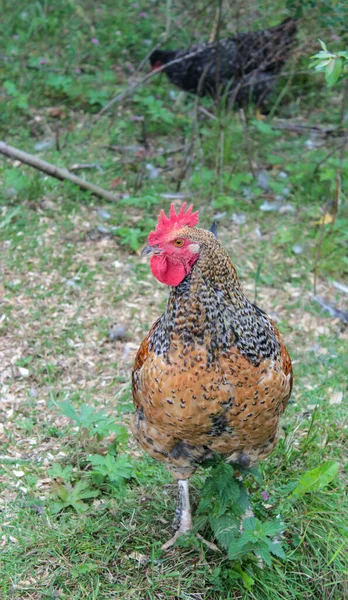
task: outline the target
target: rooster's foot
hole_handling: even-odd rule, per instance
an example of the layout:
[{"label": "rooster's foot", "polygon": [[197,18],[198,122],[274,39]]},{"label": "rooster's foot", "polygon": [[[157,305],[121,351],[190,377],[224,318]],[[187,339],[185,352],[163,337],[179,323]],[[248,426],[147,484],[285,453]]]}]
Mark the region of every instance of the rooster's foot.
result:
[{"label": "rooster's foot", "polygon": [[[176,510],[172,529],[177,530],[174,536],[164,544],[162,545],[161,549],[165,551],[171,548],[175,543],[179,537],[188,533],[192,533],[192,526],[193,528],[189,496],[189,491],[188,480],[182,480],[178,479],[178,497]],[[212,550],[220,552],[219,548],[214,544],[204,539],[200,534],[196,533],[194,536]]]},{"label": "rooster's foot", "polygon": [[188,532],[185,532],[178,530],[175,534],[174,536],[161,546],[161,550],[166,551],[170,549],[175,543],[178,539],[178,538]]},{"label": "rooster's foot", "polygon": [[178,530],[173,537],[164,544],[163,544],[161,548],[164,552],[170,549],[180,537],[186,533],[190,533],[194,536],[211,550],[215,552],[219,552],[220,554],[221,550],[214,543],[207,540],[202,536],[198,533],[194,533],[189,531],[185,532]]}]

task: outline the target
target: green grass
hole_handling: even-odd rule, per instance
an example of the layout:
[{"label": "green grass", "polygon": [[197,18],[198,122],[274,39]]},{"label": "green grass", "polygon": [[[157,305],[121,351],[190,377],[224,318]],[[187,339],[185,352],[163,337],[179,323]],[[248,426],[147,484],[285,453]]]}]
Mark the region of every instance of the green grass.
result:
[{"label": "green grass", "polygon": [[[314,274],[317,270],[317,295],[343,310],[345,297],[331,283],[347,281],[347,160],[337,153],[323,160],[342,138],[315,138],[314,149],[307,143],[310,136],[271,128],[282,119],[318,126],[339,125],[343,88],[326,89],[319,75],[295,75],[278,107],[281,85],[274,97],[275,117],[258,123],[251,110],[247,117],[254,171],[262,171],[270,187],[265,191],[251,174],[244,129],[238,113],[211,120],[201,112],[195,125],[195,100],[188,96],[172,102],[173,89],[164,77],[154,79],[93,125],[92,115],[127,85],[130,75],[164,30],[167,10],[171,9],[172,47],[210,35],[216,7],[198,3],[183,17],[184,3],[57,2],[31,2],[4,3],[1,31],[2,84],[0,124],[7,142],[65,168],[77,163],[96,163],[100,167],[78,173],[116,194],[119,201],[107,204],[65,182],[60,182],[10,160],[0,158],[0,258],[2,270],[0,317],[0,480],[1,534],[0,595],[3,600],[92,599],[297,600],[310,599],[341,600],[347,592],[347,564],[344,544],[347,536],[346,469],[347,426],[346,413],[347,334],[341,320],[333,319],[312,301]],[[132,411],[130,376],[136,348],[165,305],[168,290],[156,282],[138,253],[160,210],[170,204],[161,194],[176,193],[178,186],[199,209],[202,226],[209,227],[214,216],[219,215],[219,237],[232,256],[248,295],[276,320],[293,358],[295,378],[292,400],[282,421],[283,433],[275,452],[261,465],[263,483],[246,477],[255,514],[261,522],[280,520],[285,524],[279,536],[287,557],[262,568],[250,553],[234,561],[189,538],[164,555],[159,546],[169,537],[175,502],[175,483],[163,467],[146,457],[128,434]],[[289,497],[303,474],[330,461],[339,463],[339,473],[329,484],[295,499]],[[311,40],[314,54],[317,36],[328,41],[332,31],[341,35],[337,8],[329,14],[317,7],[319,28],[314,33],[310,17],[300,25],[300,40]],[[68,415],[67,402],[78,411],[86,404],[104,415],[97,432],[95,413],[79,427]],[[319,220],[332,210],[338,166],[341,170],[341,201],[335,222],[321,226]],[[292,213],[264,212],[259,207],[281,195],[292,208]],[[192,479],[192,499],[197,510],[207,472],[202,467]],[[58,512],[57,504],[83,484],[87,497],[78,494],[77,512],[70,506]],[[265,1],[257,26],[275,23],[275,5]],[[108,330],[114,322],[126,328],[126,338],[111,341]],[[128,147],[144,145],[142,122],[133,117],[144,117],[148,154],[137,153]],[[193,136],[192,159],[183,179],[180,174]],[[243,24],[255,19],[254,3],[246,4]],[[98,470],[90,456],[113,457]],[[227,11],[222,25],[224,35],[233,17]],[[293,68],[307,69],[307,53]],[[156,178],[149,179],[148,162],[159,171]],[[242,213],[246,223],[238,224],[230,217]],[[126,146],[122,153],[109,150],[111,145]],[[204,108],[214,113],[212,103],[203,99]],[[285,16],[287,8],[279,1],[276,8]],[[129,467],[114,462],[129,457]],[[208,527],[203,536],[213,539]]]}]

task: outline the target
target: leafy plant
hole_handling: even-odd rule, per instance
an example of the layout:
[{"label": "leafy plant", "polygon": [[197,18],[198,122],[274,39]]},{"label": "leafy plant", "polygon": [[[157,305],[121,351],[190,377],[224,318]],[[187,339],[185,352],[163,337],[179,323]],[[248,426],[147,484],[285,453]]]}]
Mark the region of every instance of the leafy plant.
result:
[{"label": "leafy plant", "polygon": [[319,39],[322,50],[312,57],[313,61],[310,65],[310,68],[314,68],[315,71],[324,72],[326,81],[328,87],[334,86],[340,78],[342,79],[348,76],[348,51],[340,51],[336,53],[333,53],[329,51],[325,43]]},{"label": "leafy plant", "polygon": [[256,517],[243,519],[243,530],[239,538],[234,541],[229,545],[228,552],[229,558],[235,560],[240,558],[246,554],[252,552],[263,560],[269,565],[272,563],[272,555],[284,559],[286,558],[282,545],[278,542],[273,541],[274,536],[278,534],[283,528],[282,523],[274,521],[268,521],[261,523]]},{"label": "leafy plant", "polygon": [[102,411],[96,411],[93,407],[83,404],[80,408],[80,412],[78,413],[70,402],[66,401],[58,403],[63,414],[67,417],[76,422],[79,427],[91,437],[96,436],[101,439],[112,433],[116,433],[118,438],[118,443],[122,445],[127,441],[128,437],[127,430],[116,423]]},{"label": "leafy plant", "polygon": [[[223,463],[213,468],[203,487],[200,503],[197,510],[198,518],[196,524],[196,529],[201,529],[209,523],[215,537],[221,547],[227,552],[230,559],[239,559],[246,555],[252,553],[263,559],[267,564],[271,564],[272,554],[281,558],[286,558],[280,543],[273,542],[273,537],[285,527],[278,521],[267,521],[263,523],[254,517],[250,518],[243,518],[250,505],[246,487],[241,481],[236,479],[232,465]],[[255,479],[260,480],[260,472],[256,469],[245,469],[245,474],[252,473]],[[244,584],[253,585],[248,579]]]},{"label": "leafy plant", "polygon": [[135,253],[139,249],[143,242],[145,235],[142,229],[134,227],[129,227],[123,226],[125,227],[120,227],[115,230],[116,236],[120,238],[120,245],[128,245]]},{"label": "leafy plant", "polygon": [[61,479],[66,482],[70,482],[72,475],[72,466],[70,465],[63,467],[58,463],[54,463],[50,469],[49,468],[48,473],[52,478],[57,479]]},{"label": "leafy plant", "polygon": [[90,489],[88,482],[80,480],[73,487],[70,483],[60,484],[54,483],[53,489],[60,500],[51,504],[51,512],[55,514],[67,508],[71,507],[79,514],[81,514],[87,510],[88,505],[82,500],[94,498],[99,495],[99,491]]},{"label": "leafy plant", "polygon": [[132,463],[130,459],[127,455],[120,455],[116,457],[109,453],[105,456],[97,455],[90,455],[88,458],[93,468],[91,473],[97,476],[101,476],[103,480],[107,480],[115,486],[121,486],[126,482],[124,481],[134,477],[134,471]]}]

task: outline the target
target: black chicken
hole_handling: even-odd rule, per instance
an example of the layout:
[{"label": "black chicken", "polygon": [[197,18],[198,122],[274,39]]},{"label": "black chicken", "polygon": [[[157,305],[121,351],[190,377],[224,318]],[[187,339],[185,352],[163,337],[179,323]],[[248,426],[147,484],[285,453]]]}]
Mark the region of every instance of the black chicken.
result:
[{"label": "black chicken", "polygon": [[230,104],[240,107],[246,105],[251,101],[257,106],[263,106],[267,97],[274,87],[280,72],[289,57],[297,30],[296,19],[288,18],[277,26],[254,32],[239,33],[235,37],[208,44],[203,43],[192,47],[188,50],[155,50],[150,57],[150,62],[153,69],[157,69],[166,64],[176,59],[185,59],[164,69],[171,82],[183,90],[200,96],[209,95],[215,99],[226,93]]}]

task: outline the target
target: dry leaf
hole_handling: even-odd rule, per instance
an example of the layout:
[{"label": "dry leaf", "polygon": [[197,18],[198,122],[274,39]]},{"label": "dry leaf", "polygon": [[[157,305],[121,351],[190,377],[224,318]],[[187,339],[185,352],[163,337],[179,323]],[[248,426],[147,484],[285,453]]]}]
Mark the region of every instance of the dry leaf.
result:
[{"label": "dry leaf", "polygon": [[129,554],[127,558],[136,560],[139,564],[140,565],[145,564],[149,561],[149,557],[140,553],[134,551],[130,554]]},{"label": "dry leaf", "polygon": [[314,222],[314,224],[323,225],[329,224],[333,222],[333,215],[329,214],[331,213],[327,213],[322,217],[320,217],[320,219]]},{"label": "dry leaf", "polygon": [[21,470],[14,470],[13,473],[15,476],[20,478],[21,477],[25,476],[25,472]]}]

